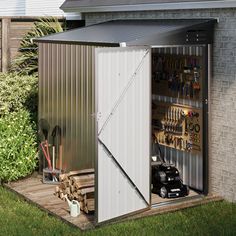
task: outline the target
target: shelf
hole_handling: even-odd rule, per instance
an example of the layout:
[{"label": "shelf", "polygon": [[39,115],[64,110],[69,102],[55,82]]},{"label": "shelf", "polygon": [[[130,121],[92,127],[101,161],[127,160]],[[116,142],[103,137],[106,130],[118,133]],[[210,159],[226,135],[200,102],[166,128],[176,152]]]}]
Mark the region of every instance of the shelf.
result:
[{"label": "shelf", "polygon": [[152,95],[152,101],[163,102],[173,104],[184,107],[189,108],[194,108],[201,109],[202,107],[202,102],[198,101],[199,100],[194,100],[179,98],[172,97],[159,95],[153,94]]}]

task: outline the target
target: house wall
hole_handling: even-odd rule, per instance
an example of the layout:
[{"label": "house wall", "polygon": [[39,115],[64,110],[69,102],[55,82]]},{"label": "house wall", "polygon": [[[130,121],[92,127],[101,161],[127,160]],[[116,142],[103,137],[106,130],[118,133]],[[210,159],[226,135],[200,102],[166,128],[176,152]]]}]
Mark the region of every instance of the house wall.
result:
[{"label": "house wall", "polygon": [[62,16],[64,15],[63,11],[59,9],[59,8],[65,0],[40,0],[42,1],[36,0],[1,0],[0,3],[0,16]]},{"label": "house wall", "polygon": [[42,1],[36,0],[25,0],[26,2],[26,11],[25,15],[28,16],[63,16],[64,14],[64,13],[60,8],[60,7],[64,1],[65,0],[40,0]]},{"label": "house wall", "polygon": [[213,76],[211,79],[210,93],[211,91],[210,102],[211,109],[210,116],[210,133],[209,150],[210,192],[219,194],[228,200],[232,201],[236,201],[236,143],[235,139],[236,135],[236,68],[235,64],[236,60],[236,9],[215,9],[193,10],[179,10],[131,12],[97,13],[86,13],[83,16],[86,21],[86,25],[89,25],[115,19],[173,19],[206,18],[219,18],[219,23],[215,26],[213,53]]}]

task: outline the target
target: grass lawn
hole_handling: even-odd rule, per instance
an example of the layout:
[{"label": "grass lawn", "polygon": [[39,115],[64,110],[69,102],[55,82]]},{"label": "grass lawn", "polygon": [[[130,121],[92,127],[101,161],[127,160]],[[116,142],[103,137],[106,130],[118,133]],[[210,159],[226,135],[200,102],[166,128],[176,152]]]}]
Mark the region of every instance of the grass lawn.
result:
[{"label": "grass lawn", "polygon": [[16,235],[23,236],[34,235],[53,236],[66,235],[64,236],[85,235],[137,235],[192,235],[236,235],[236,204],[229,203],[225,201],[213,203],[172,213],[165,214],[122,223],[105,226],[100,228],[82,233],[80,231],[63,223],[59,220],[53,217],[49,216],[44,212],[26,202],[13,193],[1,187],[0,188],[0,236],[11,236]]}]

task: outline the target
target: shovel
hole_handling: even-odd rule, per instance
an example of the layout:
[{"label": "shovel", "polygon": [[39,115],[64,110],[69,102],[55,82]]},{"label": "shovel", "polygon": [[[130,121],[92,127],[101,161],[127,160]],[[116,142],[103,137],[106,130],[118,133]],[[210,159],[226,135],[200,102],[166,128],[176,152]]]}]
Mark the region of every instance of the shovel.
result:
[{"label": "shovel", "polygon": [[51,160],[49,150],[48,138],[48,134],[50,127],[48,122],[44,119],[40,119],[39,122],[39,133],[38,131],[40,141],[41,141],[40,145],[43,152],[44,156],[46,159],[48,163],[48,166],[50,170],[52,169]]}]

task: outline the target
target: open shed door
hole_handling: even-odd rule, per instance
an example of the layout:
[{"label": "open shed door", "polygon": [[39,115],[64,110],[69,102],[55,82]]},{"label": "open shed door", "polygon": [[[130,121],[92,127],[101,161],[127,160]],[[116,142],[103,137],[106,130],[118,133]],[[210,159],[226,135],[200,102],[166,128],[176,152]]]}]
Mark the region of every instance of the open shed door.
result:
[{"label": "open shed door", "polygon": [[100,223],[150,207],[150,121],[151,81],[150,48],[132,47],[134,48],[100,48],[95,50],[96,58],[96,87],[97,109],[97,132],[98,150],[96,168],[96,185],[97,197],[96,206],[97,222]]}]

